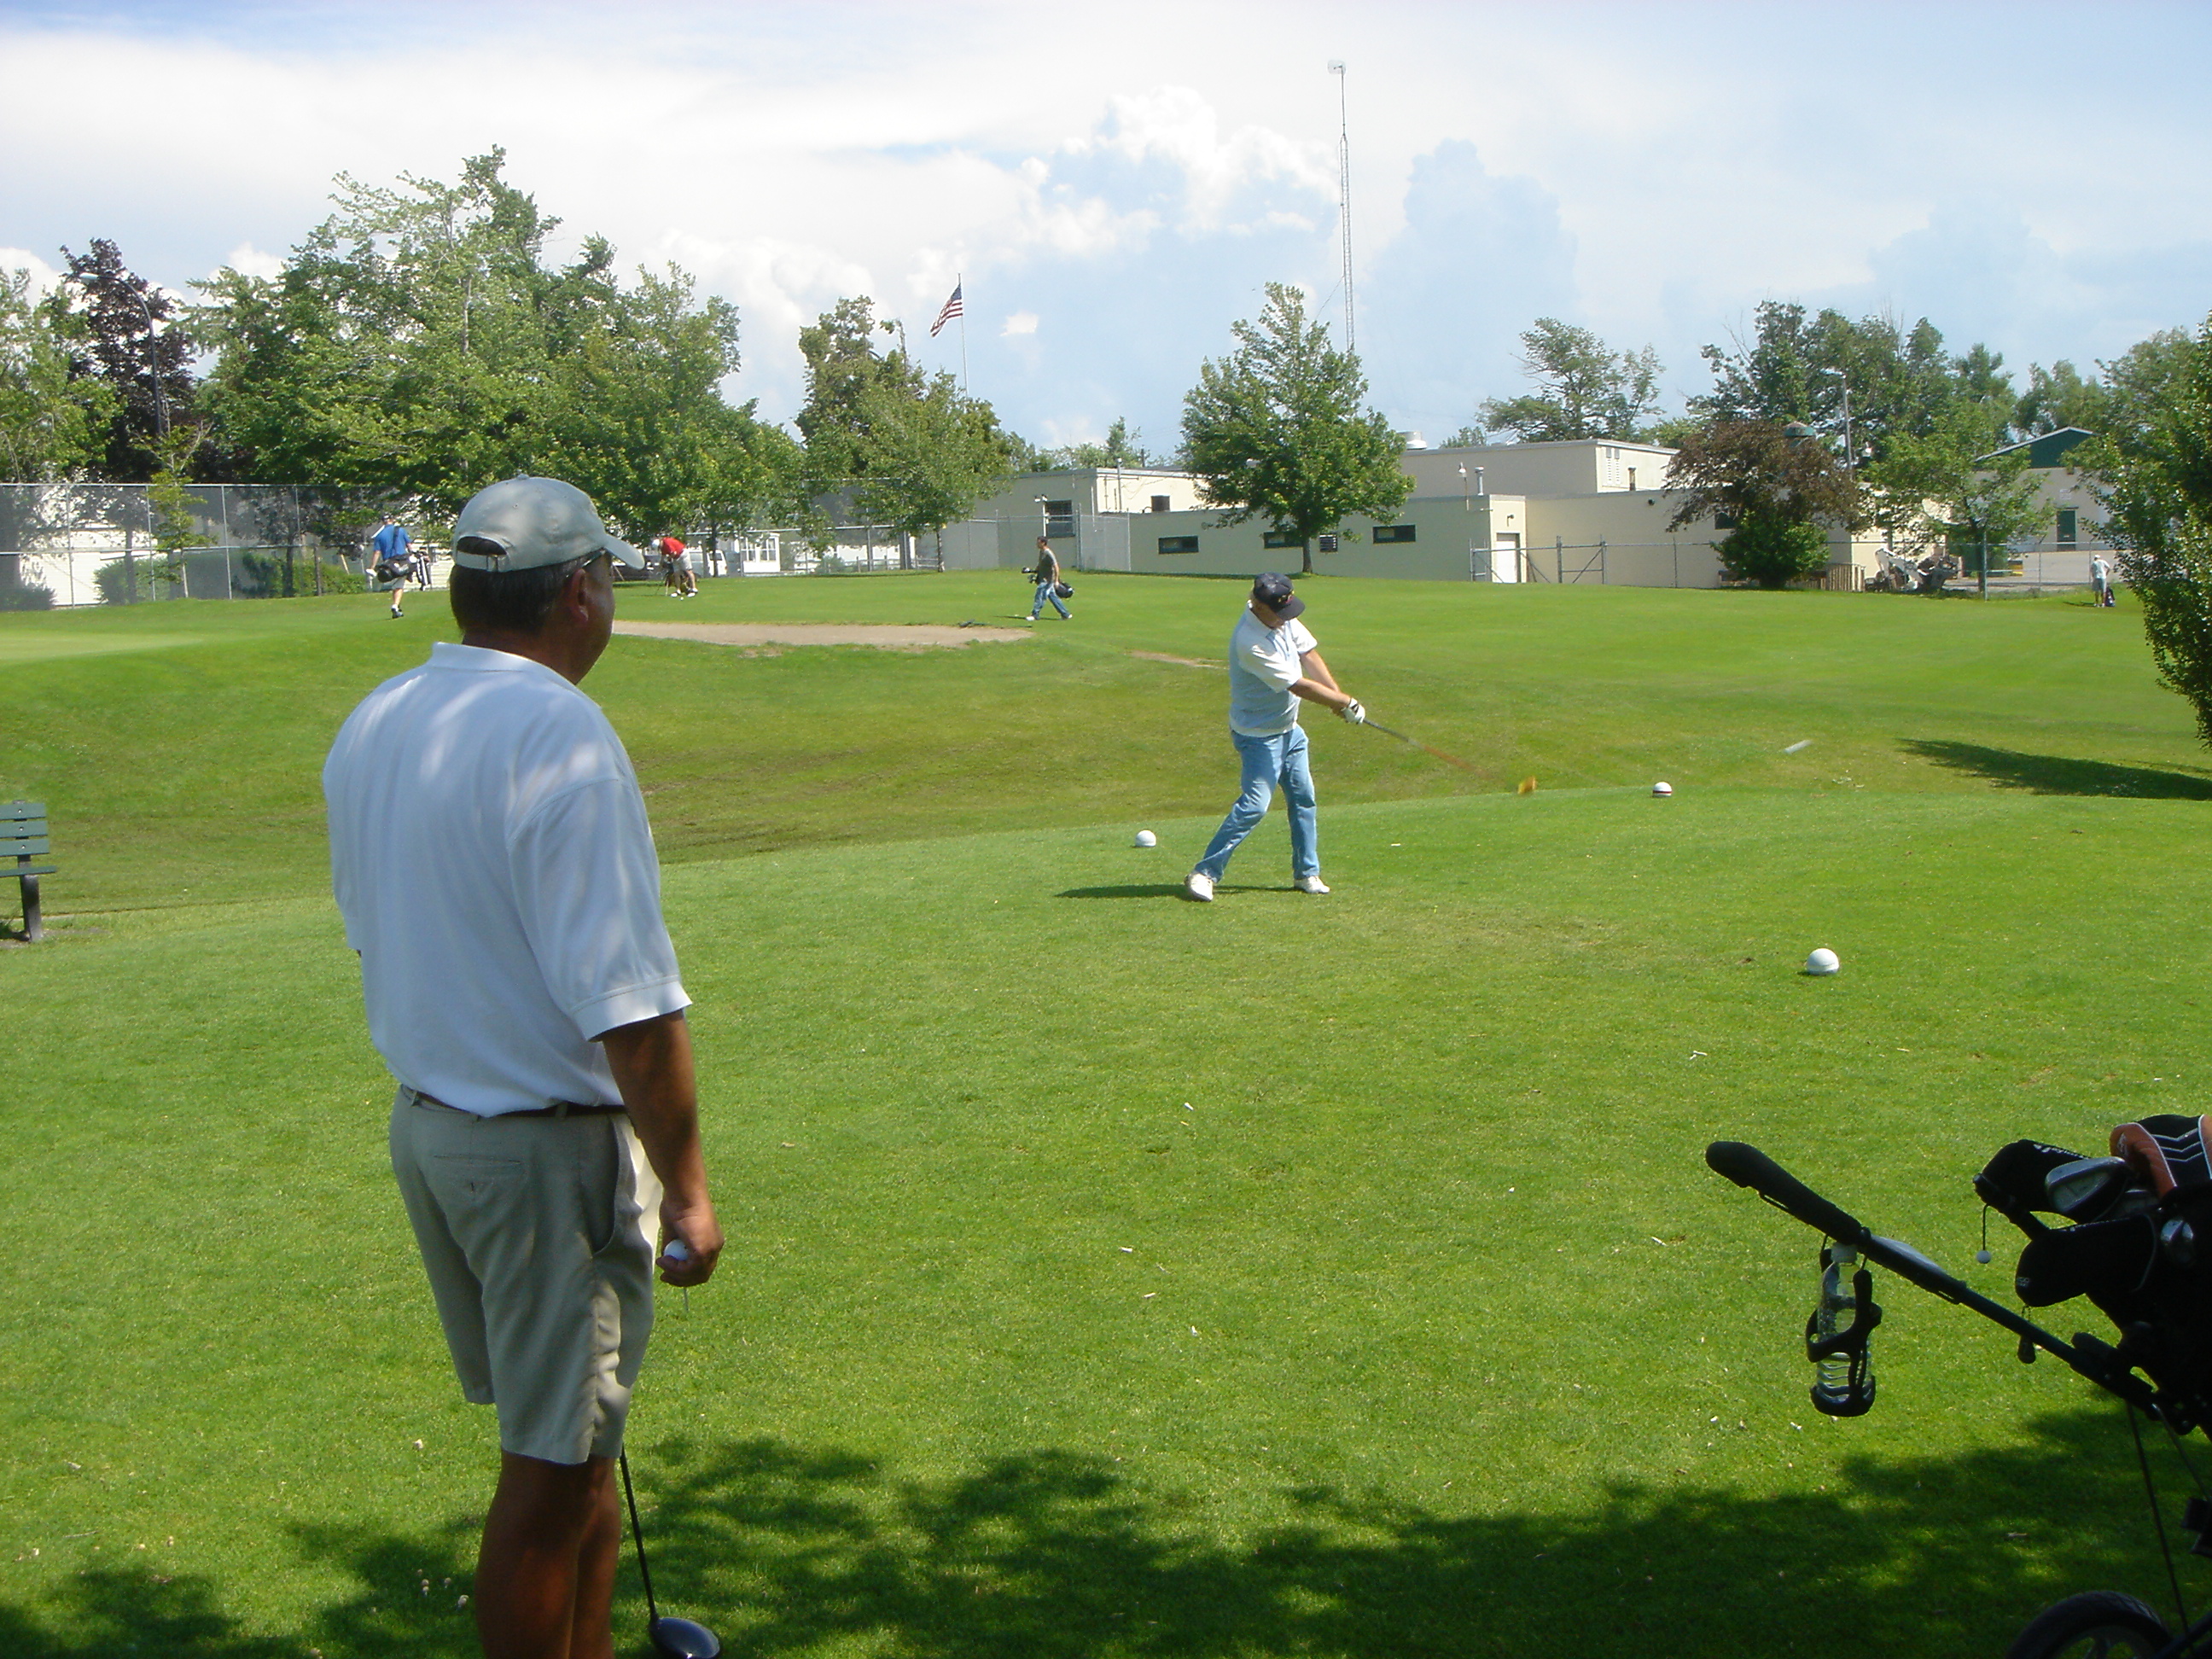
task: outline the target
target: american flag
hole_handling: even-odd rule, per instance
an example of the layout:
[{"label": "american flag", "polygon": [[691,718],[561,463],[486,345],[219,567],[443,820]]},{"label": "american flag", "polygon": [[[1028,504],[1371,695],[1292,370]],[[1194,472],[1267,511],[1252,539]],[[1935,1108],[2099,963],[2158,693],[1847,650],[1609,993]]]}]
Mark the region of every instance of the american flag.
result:
[{"label": "american flag", "polygon": [[933,337],[951,320],[963,316],[962,284],[957,283],[929,331],[930,336]]}]

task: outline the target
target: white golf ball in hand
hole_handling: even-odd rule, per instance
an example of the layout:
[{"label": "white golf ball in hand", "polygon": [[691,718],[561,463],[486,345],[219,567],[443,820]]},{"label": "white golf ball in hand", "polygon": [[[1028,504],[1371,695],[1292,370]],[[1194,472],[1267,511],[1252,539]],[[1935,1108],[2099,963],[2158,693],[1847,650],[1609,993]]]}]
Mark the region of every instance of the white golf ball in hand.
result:
[{"label": "white golf ball in hand", "polygon": [[1813,975],[1828,975],[1836,974],[1839,969],[1839,959],[1833,951],[1826,947],[1813,950],[1807,959],[1804,970],[1806,974]]},{"label": "white golf ball in hand", "polygon": [[690,1261],[692,1253],[687,1243],[680,1238],[670,1240],[663,1248],[661,1254],[663,1260],[681,1262]]},{"label": "white golf ball in hand", "polygon": [[1134,838],[1134,846],[1140,848],[1149,848],[1157,846],[1157,838],[1154,833],[1149,830],[1139,830]]}]

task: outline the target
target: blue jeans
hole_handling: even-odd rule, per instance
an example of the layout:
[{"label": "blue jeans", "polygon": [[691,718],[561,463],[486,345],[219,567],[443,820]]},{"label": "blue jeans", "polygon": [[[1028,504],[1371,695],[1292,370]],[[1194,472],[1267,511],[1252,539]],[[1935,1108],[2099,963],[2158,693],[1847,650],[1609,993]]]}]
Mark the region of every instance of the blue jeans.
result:
[{"label": "blue jeans", "polygon": [[1316,799],[1308,762],[1308,738],[1302,728],[1294,726],[1283,733],[1264,738],[1231,732],[1238,755],[1242,773],[1240,795],[1194,868],[1214,881],[1219,881],[1234,851],[1264,817],[1275,787],[1281,786],[1289,813],[1293,875],[1299,878],[1319,874]]},{"label": "blue jeans", "polygon": [[1037,618],[1048,599],[1064,619],[1072,619],[1071,613],[1055,592],[1056,581],[1042,581],[1037,584],[1031,613],[1031,621]]}]

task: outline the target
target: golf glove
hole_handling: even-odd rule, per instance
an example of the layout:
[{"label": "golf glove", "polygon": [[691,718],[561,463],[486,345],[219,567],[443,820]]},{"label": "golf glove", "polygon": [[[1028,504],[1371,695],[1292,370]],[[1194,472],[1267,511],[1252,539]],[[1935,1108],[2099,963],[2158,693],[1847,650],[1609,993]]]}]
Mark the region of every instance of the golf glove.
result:
[{"label": "golf glove", "polygon": [[1348,723],[1355,726],[1364,724],[1366,719],[1366,713],[1363,705],[1354,698],[1339,711],[1340,718]]}]

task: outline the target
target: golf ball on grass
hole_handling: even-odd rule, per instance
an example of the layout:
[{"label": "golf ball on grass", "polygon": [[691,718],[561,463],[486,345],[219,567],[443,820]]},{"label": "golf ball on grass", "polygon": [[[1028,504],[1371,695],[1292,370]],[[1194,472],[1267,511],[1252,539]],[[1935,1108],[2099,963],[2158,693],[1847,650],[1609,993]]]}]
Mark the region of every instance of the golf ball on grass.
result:
[{"label": "golf ball on grass", "polygon": [[1826,947],[1814,949],[1807,959],[1803,971],[1808,975],[1821,976],[1835,975],[1839,969],[1839,959],[1833,951]]},{"label": "golf ball on grass", "polygon": [[1674,793],[1670,783],[1662,781],[1656,782],[1652,787],[1650,793],[1655,797],[1668,798]]},{"label": "golf ball on grass", "polygon": [[1134,846],[1142,848],[1149,848],[1157,846],[1157,838],[1154,833],[1149,830],[1139,830],[1134,838]]}]

